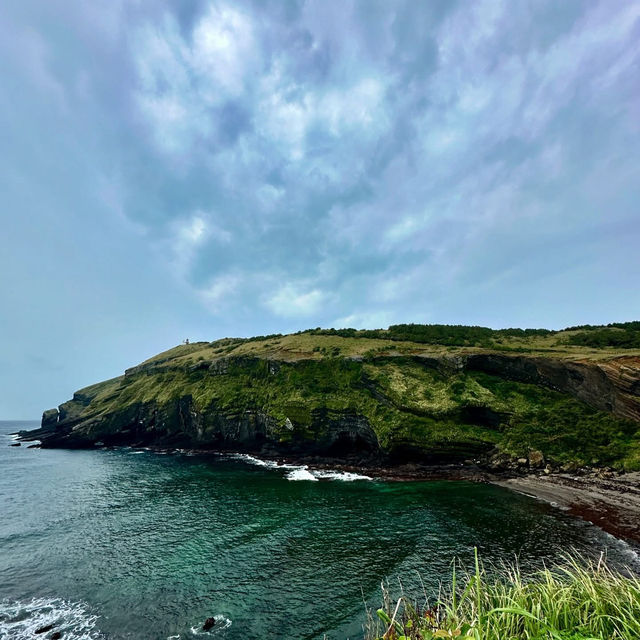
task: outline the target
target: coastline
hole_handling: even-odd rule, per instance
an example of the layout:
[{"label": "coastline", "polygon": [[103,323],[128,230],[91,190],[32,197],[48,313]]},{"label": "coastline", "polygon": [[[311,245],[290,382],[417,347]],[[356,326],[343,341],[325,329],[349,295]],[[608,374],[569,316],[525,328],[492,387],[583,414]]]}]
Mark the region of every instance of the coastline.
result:
[{"label": "coastline", "polygon": [[260,459],[286,464],[306,465],[310,470],[325,471],[331,470],[357,474],[365,474],[379,480],[394,482],[429,481],[442,480],[488,483],[544,501],[596,526],[617,538],[640,545],[640,472],[615,473],[584,469],[578,474],[558,472],[546,473],[537,469],[518,473],[489,470],[475,463],[435,464],[408,463],[393,465],[360,461],[347,462],[326,458],[302,456],[278,456],[255,454]]},{"label": "coastline", "polygon": [[[279,466],[296,466],[318,472],[342,472],[389,482],[433,481],[440,480],[488,483],[544,501],[594,525],[617,538],[640,545],[640,472],[619,473],[594,469],[583,468],[574,473],[518,467],[517,473],[513,468],[496,469],[495,465],[472,462],[439,464],[416,462],[396,463],[386,460],[358,457],[349,459],[291,453],[285,454],[273,451],[219,450],[192,448],[171,448],[156,446],[145,446],[138,449],[168,454],[183,454],[207,457],[232,456],[247,456],[258,462],[266,462]],[[14,433],[18,441],[28,441],[21,433]]]},{"label": "coastline", "polygon": [[570,514],[590,522],[618,538],[640,544],[640,472],[632,472],[609,478],[602,478],[595,476],[581,476],[566,474],[532,475],[504,478],[496,477],[490,481],[494,484],[543,500],[561,508]]},{"label": "coastline", "polygon": [[[577,474],[558,472],[547,473],[538,469],[531,469],[517,473],[506,471],[499,472],[474,463],[427,464],[419,463],[389,464],[364,459],[347,461],[317,456],[282,456],[262,452],[253,454],[260,460],[268,460],[283,465],[291,464],[305,466],[314,471],[339,471],[355,474],[364,474],[378,480],[393,482],[432,481],[438,480],[465,481],[493,484],[544,501],[594,525],[616,537],[640,546],[640,472],[618,473],[596,470],[583,469]],[[195,450],[191,453],[207,454],[211,452]],[[249,452],[228,452],[237,454]]]}]

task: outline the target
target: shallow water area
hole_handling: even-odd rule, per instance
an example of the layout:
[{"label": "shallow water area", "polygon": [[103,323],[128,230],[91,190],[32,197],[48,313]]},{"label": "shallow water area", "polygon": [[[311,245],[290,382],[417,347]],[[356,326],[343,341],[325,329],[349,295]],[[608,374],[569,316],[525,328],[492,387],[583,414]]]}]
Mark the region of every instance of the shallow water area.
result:
[{"label": "shallow water area", "polygon": [[[32,637],[35,629],[49,623],[67,639],[266,638],[361,638],[366,604],[377,606],[380,600],[380,580],[388,578],[394,590],[400,577],[408,594],[423,592],[415,568],[429,590],[448,578],[451,558],[456,555],[471,564],[475,545],[485,562],[511,560],[517,555],[524,568],[555,560],[572,548],[595,556],[604,550],[614,562],[640,566],[634,548],[546,503],[496,487],[466,482],[384,482],[347,472],[311,469],[303,465],[283,464],[242,455],[228,456],[158,455],[154,452],[123,448],[86,451],[46,450],[11,447],[10,432],[38,425],[0,422],[0,640]],[[208,633],[201,627],[209,616],[217,619]]]}]

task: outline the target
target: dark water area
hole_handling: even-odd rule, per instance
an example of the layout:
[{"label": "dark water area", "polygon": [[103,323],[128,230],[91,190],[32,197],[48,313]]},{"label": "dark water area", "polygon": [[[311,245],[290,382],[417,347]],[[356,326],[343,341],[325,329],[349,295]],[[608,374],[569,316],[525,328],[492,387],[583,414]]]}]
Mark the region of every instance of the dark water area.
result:
[{"label": "dark water area", "polygon": [[[590,524],[570,517],[547,504],[496,487],[464,482],[428,482],[398,483],[369,480],[346,481],[343,475],[319,481],[303,469],[274,469],[231,458],[166,455],[129,449],[84,451],[46,450],[10,447],[12,430],[36,427],[37,423],[0,422],[0,639],[33,638],[35,628],[52,621],[65,638],[152,639],[220,638],[225,640],[283,638],[361,638],[366,606],[379,606],[381,580],[388,579],[395,590],[400,577],[407,593],[422,593],[421,579],[428,591],[449,578],[451,560],[455,555],[471,565],[475,545],[486,562],[518,559],[525,569],[558,559],[571,548],[594,556],[605,550],[613,562],[639,565],[633,549]],[[199,630],[210,615],[218,620],[210,633]]]}]

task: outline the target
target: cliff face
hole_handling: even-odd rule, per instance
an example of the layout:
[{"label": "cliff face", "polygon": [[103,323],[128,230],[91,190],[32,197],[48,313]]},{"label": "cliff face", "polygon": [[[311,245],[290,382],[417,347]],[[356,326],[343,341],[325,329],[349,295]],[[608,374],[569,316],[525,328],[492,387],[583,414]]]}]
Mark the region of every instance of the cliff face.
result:
[{"label": "cliff face", "polygon": [[45,412],[41,429],[30,433],[28,439],[41,439],[43,447],[83,448],[97,446],[126,445],[172,447],[188,447],[217,450],[235,450],[322,454],[337,457],[355,455],[371,457],[380,453],[380,445],[375,432],[365,417],[347,409],[338,410],[322,407],[313,409],[304,436],[300,437],[299,428],[289,418],[285,418],[284,424],[264,410],[252,408],[222,408],[213,403],[203,409],[197,407],[191,395],[185,395],[160,405],[156,402],[135,403],[103,415],[75,417],[62,417],[66,412],[66,407]]},{"label": "cliff face", "polygon": [[561,357],[534,354],[516,355],[478,349],[441,349],[412,345],[355,345],[356,341],[341,337],[337,354],[335,346],[301,345],[285,337],[259,345],[212,343],[182,346],[129,370],[124,376],[80,390],[71,400],[43,414],[42,428],[24,437],[42,440],[42,447],[85,447],[99,445],[149,445],[331,455],[338,458],[377,457],[439,461],[463,460],[497,450],[524,456],[531,449],[541,450],[551,460],[633,467],[640,466],[640,357],[635,355],[605,358]]},{"label": "cliff face", "polygon": [[490,354],[480,354],[467,357],[467,368],[494,374],[513,380],[545,386],[569,394],[599,410],[612,413],[616,416],[640,422],[640,356],[623,356],[599,362],[558,360],[550,358],[534,357],[519,357]]}]

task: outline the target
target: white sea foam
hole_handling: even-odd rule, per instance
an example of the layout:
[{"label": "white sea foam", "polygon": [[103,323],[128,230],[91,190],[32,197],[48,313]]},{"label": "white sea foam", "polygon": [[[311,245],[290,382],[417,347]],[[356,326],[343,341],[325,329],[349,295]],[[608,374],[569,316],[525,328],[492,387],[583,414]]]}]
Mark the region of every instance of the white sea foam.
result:
[{"label": "white sea foam", "polygon": [[205,631],[201,628],[195,626],[190,629],[192,634],[199,637],[202,636],[207,637],[214,636],[221,631],[231,626],[232,622],[230,619],[220,614],[214,616],[215,624],[209,631]]},{"label": "white sea foam", "polygon": [[608,532],[602,531],[604,538],[608,540],[610,544],[614,545],[624,559],[624,563],[631,568],[637,573],[640,569],[640,547],[633,547],[626,541],[616,537]]},{"label": "white sea foam", "polygon": [[270,469],[276,469],[289,470],[286,476],[288,480],[309,480],[313,481],[318,480],[308,470],[307,465],[296,465],[284,463],[280,463],[270,460],[263,460],[248,454],[229,454],[230,458],[242,461],[254,465]]},{"label": "white sea foam", "polygon": [[368,476],[351,472],[327,470],[315,470],[311,472],[318,478],[322,479],[346,481],[347,482],[362,480],[372,480],[371,476]]},{"label": "white sea foam", "polygon": [[229,454],[228,457],[234,459],[258,466],[270,468],[276,468],[280,465],[275,461],[267,460],[262,460],[248,454],[235,453],[233,454]]},{"label": "white sea foam", "polygon": [[289,470],[285,477],[289,480],[295,481],[308,480],[306,481],[328,480],[334,480],[350,482],[360,480],[373,480],[368,476],[350,472],[335,470],[319,470],[309,469],[308,465],[298,465],[285,463],[281,463],[271,460],[264,460],[248,454],[235,453],[224,456],[232,459],[239,460],[257,466],[270,469],[276,469]]},{"label": "white sea foam", "polygon": [[294,469],[287,474],[287,479],[291,481],[318,481],[318,478],[311,472],[310,472],[306,466],[301,466]]},{"label": "white sea foam", "polygon": [[0,603],[0,640],[32,640],[35,636],[37,630],[48,625],[54,625],[52,631],[60,631],[65,640],[95,640],[105,637],[95,629],[97,616],[89,613],[84,603],[73,603],[57,598],[51,599],[40,598],[25,602],[13,602],[5,600]]}]

